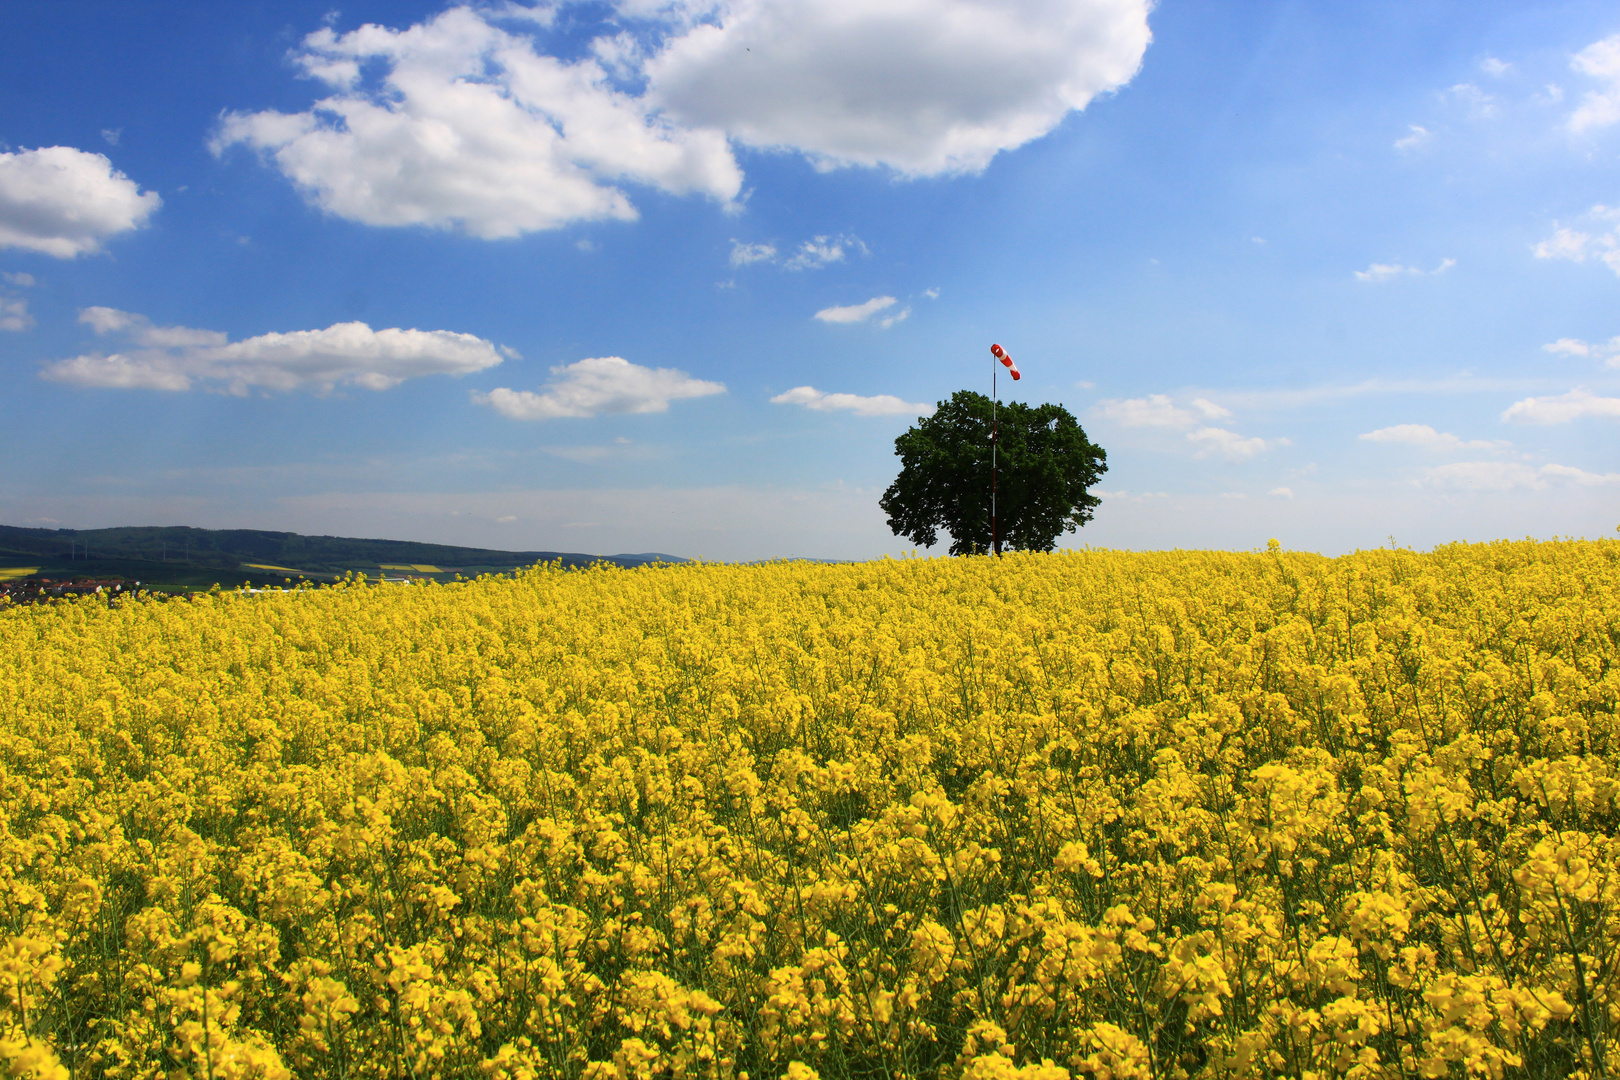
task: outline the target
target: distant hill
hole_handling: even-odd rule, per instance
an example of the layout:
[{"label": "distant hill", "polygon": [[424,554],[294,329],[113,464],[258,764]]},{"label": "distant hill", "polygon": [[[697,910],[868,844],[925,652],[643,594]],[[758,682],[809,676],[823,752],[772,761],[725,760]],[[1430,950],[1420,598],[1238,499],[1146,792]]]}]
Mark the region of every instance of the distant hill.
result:
[{"label": "distant hill", "polygon": [[214,530],[186,527],[127,527],[87,530],[24,528],[0,525],[0,571],[34,568],[35,577],[121,577],[162,588],[188,589],[283,581],[287,577],[330,581],[346,573],[362,573],[369,577],[423,577],[444,580],[493,572],[506,572],[545,561],[578,567],[600,562],[628,568],[659,562],[678,563],[686,559],[658,553],[604,555],[543,551],[507,551],[391,540],[320,536],[257,530]]}]

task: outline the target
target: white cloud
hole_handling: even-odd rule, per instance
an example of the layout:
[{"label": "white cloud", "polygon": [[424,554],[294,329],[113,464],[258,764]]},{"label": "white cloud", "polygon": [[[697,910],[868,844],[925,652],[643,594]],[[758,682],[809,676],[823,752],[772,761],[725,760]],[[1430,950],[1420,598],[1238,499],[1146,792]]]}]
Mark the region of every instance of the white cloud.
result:
[{"label": "white cloud", "polygon": [[1478,65],[1483,72],[1496,77],[1502,76],[1512,70],[1513,65],[1494,57],[1484,57]]},{"label": "white cloud", "polygon": [[1583,215],[1594,223],[1594,232],[1590,233],[1556,225],[1552,236],[1536,244],[1533,249],[1535,257],[1565,259],[1576,262],[1584,262],[1589,258],[1601,261],[1620,275],[1620,231],[1607,224],[1620,220],[1620,210],[1599,204]]},{"label": "white cloud", "polygon": [[940,290],[937,288],[929,288],[922,294],[927,298],[932,300],[938,298],[940,294]]},{"label": "white cloud", "polygon": [[1546,424],[1565,423],[1587,417],[1620,418],[1620,398],[1599,397],[1584,389],[1577,389],[1555,397],[1530,397],[1514,403],[1502,415],[1502,420]]},{"label": "white cloud", "polygon": [[1354,278],[1366,282],[1380,282],[1403,276],[1432,276],[1444,273],[1456,265],[1456,259],[1447,257],[1442,259],[1433,271],[1424,271],[1419,268],[1400,264],[1371,264],[1367,271],[1353,271]]},{"label": "white cloud", "polygon": [[1193,399],[1191,404],[1198,413],[1208,419],[1224,419],[1232,416],[1231,411],[1202,397]]},{"label": "white cloud", "polygon": [[[845,260],[847,252],[854,251],[864,255],[870,253],[867,245],[857,237],[849,235],[819,235],[801,243],[791,256],[782,261],[782,267],[793,271],[817,269]],[[778,261],[779,252],[775,245],[770,243],[753,244],[740,242],[734,239],[730,260],[733,267],[762,262],[771,263]]]},{"label": "white cloud", "polygon": [[1589,343],[1578,339],[1564,338],[1542,346],[1543,351],[1556,354],[1603,359],[1609,367],[1620,367],[1620,336],[1615,336],[1607,342]]},{"label": "white cloud", "polygon": [[581,220],[632,218],[637,214],[620,182],[641,183],[674,193],[702,193],[732,208],[743,181],[729,143],[799,151],[820,167],[886,165],[907,176],[979,171],[998,153],[1038,138],[1097,96],[1125,85],[1136,73],[1149,40],[1149,0],[738,0],[620,0],[582,56],[566,60],[546,54],[517,19],[548,26],[555,9],[456,7],[401,31],[371,24],[341,35],[327,27],[307,35],[292,57],[302,74],[326,84],[329,94],[305,112],[228,112],[212,140],[216,151],[238,143],[262,151],[315,205],[340,216],[372,225],[453,227],[483,238],[509,237]]},{"label": "white cloud", "polygon": [[[1227,429],[1215,427],[1202,427],[1187,434],[1186,439],[1197,447],[1195,457],[1219,456],[1230,461],[1243,461],[1262,453],[1268,448],[1267,440],[1256,437],[1245,437]],[[1284,440],[1276,440],[1280,445]]]},{"label": "white cloud", "polygon": [[1456,463],[1423,469],[1418,482],[1432,486],[1481,491],[1503,491],[1522,488],[1543,489],[1553,484],[1572,484],[1589,487],[1620,482],[1620,473],[1599,474],[1564,465],[1550,464],[1536,468],[1520,462],[1478,461]]},{"label": "white cloud", "polygon": [[157,193],[140,191],[136,183],[113,168],[107,157],[61,145],[12,153],[0,151],[0,248],[16,247],[66,259],[98,251],[104,239],[141,227],[162,203]]},{"label": "white cloud", "polygon": [[1359,435],[1359,439],[1372,442],[1417,446],[1437,451],[1452,451],[1466,449],[1504,449],[1512,445],[1504,441],[1464,440],[1454,434],[1440,432],[1428,425],[1412,424],[1402,424],[1379,429]]},{"label": "white cloud", "polygon": [[[707,127],[679,128],[650,112],[647,102],[615,89],[601,63],[589,57],[567,62],[537,52],[531,38],[499,29],[469,8],[458,7],[402,31],[369,24],[342,36],[325,27],[307,36],[294,58],[305,74],[326,83],[334,92],[304,113],[227,113],[213,142],[216,153],[237,142],[262,151],[318,206],[340,216],[372,225],[457,228],[484,239],[504,238],[584,220],[634,218],[637,212],[615,181],[634,181],[675,193],[701,193],[730,205],[743,181],[723,132]],[[363,87],[362,70],[376,60],[387,69],[378,87]]]},{"label": "white cloud", "polygon": [[1280,486],[1269,490],[1268,495],[1289,499],[1294,499],[1294,493],[1291,488],[1284,486]]},{"label": "white cloud", "polygon": [[910,176],[982,170],[997,152],[1012,149],[1049,132],[1069,113],[1132,79],[1150,40],[1147,0],[746,0],[724,4],[680,5],[714,12],[709,20],[686,28],[648,63],[649,95],[677,118],[701,126],[723,129],[745,145],[801,150],[820,166],[885,165]]},{"label": "white cloud", "polygon": [[485,394],[474,393],[474,402],[488,405],[514,420],[541,420],[561,418],[588,418],[603,414],[666,412],[672,400],[706,396],[725,392],[725,384],[697,379],[675,369],[642,367],[619,357],[586,358],[570,365],[552,367],[552,377],[539,393],[500,388]]},{"label": "white cloud", "polygon": [[1415,149],[1425,144],[1431,140],[1432,134],[1429,130],[1419,125],[1411,124],[1408,134],[1396,140],[1393,145],[1396,150],[1407,151]]},{"label": "white cloud", "polygon": [[17,332],[29,330],[36,324],[34,319],[28,310],[28,301],[23,298],[0,295],[0,331],[12,331]]},{"label": "white cloud", "polygon": [[828,307],[815,313],[814,318],[825,322],[842,324],[864,322],[876,313],[892,306],[897,302],[893,296],[879,296],[857,305]]},{"label": "white cloud", "polygon": [[339,323],[322,330],[269,333],[231,343],[222,332],[180,327],[158,327],[140,315],[103,307],[84,308],[79,319],[100,334],[118,334],[137,346],[128,353],[87,354],[50,364],[40,373],[47,379],[83,386],[184,391],[201,382],[241,396],[251,389],[282,392],[306,387],[324,393],[344,384],[381,391],[409,378],[438,374],[462,375],[500,364],[501,352],[491,343],[470,334],[398,329],[374,330],[362,322]]},{"label": "white cloud", "polygon": [[1570,116],[1569,128],[1578,134],[1592,128],[1608,126],[1620,121],[1620,33],[1589,45],[1570,60],[1572,69],[1604,84],[1601,89],[1589,91],[1583,95],[1582,102]]},{"label": "white cloud", "polygon": [[23,272],[11,273],[0,273],[0,279],[9,284],[20,287],[34,287],[37,283],[36,279],[30,274]]},{"label": "white cloud", "polygon": [[911,310],[909,304],[896,314],[884,318],[879,321],[879,326],[884,329],[888,329],[897,324],[906,320],[910,316]]},{"label": "white cloud", "polygon": [[177,326],[169,327],[156,327],[144,316],[107,307],[93,306],[80,310],[79,322],[88,325],[99,335],[118,333],[128,337],[139,346],[158,349],[197,346],[225,346],[229,336],[222,332]]},{"label": "white cloud", "polygon": [[1379,264],[1375,263],[1370,265],[1368,271],[1354,271],[1354,275],[1358,280],[1367,281],[1382,281],[1405,274],[1416,274],[1422,272],[1417,269],[1396,264]]},{"label": "white cloud", "polygon": [[1493,96],[1483,91],[1476,85],[1469,83],[1461,83],[1450,87],[1447,93],[1452,99],[1464,105],[1474,117],[1485,119],[1493,118],[1497,113],[1496,101]]},{"label": "white cloud", "polygon": [[774,261],[778,252],[774,245],[767,243],[756,244],[739,242],[734,239],[729,263],[734,267],[750,265],[754,263]]},{"label": "white cloud", "polygon": [[1099,417],[1130,428],[1159,427],[1182,428],[1190,427],[1197,423],[1197,419],[1190,411],[1177,407],[1167,395],[1153,394],[1144,398],[1124,399],[1110,399],[1098,402],[1092,412]]},{"label": "white cloud", "polygon": [[818,269],[835,262],[843,262],[847,249],[855,249],[864,254],[869,250],[858,237],[840,235],[836,237],[820,235],[802,243],[794,255],[785,262],[785,267],[791,270]]},{"label": "white cloud", "polygon": [[933,414],[935,406],[922,403],[910,403],[891,395],[864,396],[845,393],[826,393],[809,386],[800,386],[771,398],[771,403],[801,405],[807,408],[820,411],[845,410],[863,416],[909,415],[916,416]]}]

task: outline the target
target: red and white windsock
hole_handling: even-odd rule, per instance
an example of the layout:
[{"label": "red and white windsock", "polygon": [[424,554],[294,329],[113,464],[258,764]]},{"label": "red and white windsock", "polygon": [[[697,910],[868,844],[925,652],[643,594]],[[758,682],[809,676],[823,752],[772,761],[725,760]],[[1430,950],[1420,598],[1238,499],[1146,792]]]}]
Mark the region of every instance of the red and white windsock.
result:
[{"label": "red and white windsock", "polygon": [[992,344],[991,351],[994,357],[1010,370],[1011,376],[1015,381],[1021,379],[1021,374],[1011,358],[999,344]]}]

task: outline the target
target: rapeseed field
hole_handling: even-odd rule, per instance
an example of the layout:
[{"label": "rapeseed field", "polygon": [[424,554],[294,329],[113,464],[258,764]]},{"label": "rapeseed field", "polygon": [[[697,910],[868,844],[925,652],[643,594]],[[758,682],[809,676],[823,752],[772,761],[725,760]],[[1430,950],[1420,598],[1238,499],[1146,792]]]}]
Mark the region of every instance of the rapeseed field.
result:
[{"label": "rapeseed field", "polygon": [[158,602],[90,599],[0,610],[0,1058],[10,1078],[736,1078],[1605,1077],[1620,1073],[1620,542],[1524,542],[1321,557],[1299,553],[1103,552],[869,562],[530,572],[451,584],[363,584]]}]

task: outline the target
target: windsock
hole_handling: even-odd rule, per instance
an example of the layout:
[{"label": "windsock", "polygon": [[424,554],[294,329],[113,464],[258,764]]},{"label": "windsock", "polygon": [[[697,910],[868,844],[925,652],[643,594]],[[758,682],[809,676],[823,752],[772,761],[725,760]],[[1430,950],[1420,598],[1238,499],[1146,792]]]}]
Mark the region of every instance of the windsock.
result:
[{"label": "windsock", "polygon": [[1021,374],[1009,355],[1003,349],[999,344],[992,344],[991,351],[994,357],[1010,370],[1011,376],[1015,381],[1021,379]]}]

